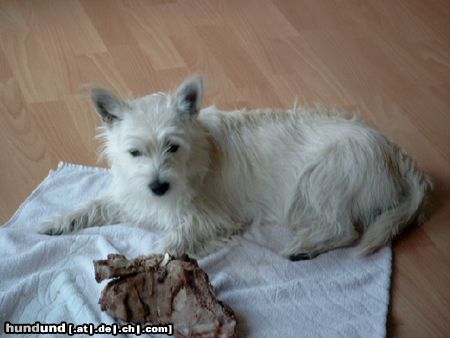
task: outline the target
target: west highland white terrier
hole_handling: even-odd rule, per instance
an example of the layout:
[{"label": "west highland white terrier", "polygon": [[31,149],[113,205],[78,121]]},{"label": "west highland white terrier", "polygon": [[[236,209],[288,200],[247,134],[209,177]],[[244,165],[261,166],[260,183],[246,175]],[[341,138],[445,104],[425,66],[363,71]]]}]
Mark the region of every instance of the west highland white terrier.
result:
[{"label": "west highland white terrier", "polygon": [[418,169],[410,158],[381,133],[354,117],[347,117],[340,111],[318,107],[305,109],[297,107],[285,111],[269,109],[251,111],[243,110],[224,112],[213,106],[200,111],[203,91],[201,78],[195,77],[183,83],[174,93],[157,93],[134,100],[125,101],[102,89],[92,90],[92,99],[103,122],[98,134],[104,141],[103,153],[111,164],[112,183],[104,195],[71,214],[41,224],[39,232],[53,235],[67,233],[89,227],[125,222],[164,231],[166,235],[153,252],[200,254],[211,245],[240,232],[251,222],[280,224],[289,228],[293,236],[285,244],[282,254],[293,259],[307,259],[336,248],[357,244],[361,253],[369,254],[386,244],[407,225],[422,218],[422,206],[431,184],[430,179]]}]

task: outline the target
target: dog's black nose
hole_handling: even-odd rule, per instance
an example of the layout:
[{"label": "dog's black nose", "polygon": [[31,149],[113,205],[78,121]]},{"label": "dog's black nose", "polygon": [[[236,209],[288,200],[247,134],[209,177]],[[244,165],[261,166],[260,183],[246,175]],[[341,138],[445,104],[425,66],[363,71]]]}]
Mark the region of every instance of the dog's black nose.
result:
[{"label": "dog's black nose", "polygon": [[162,196],[163,195],[167,192],[170,187],[170,184],[167,182],[160,182],[159,180],[155,180],[155,181],[149,184],[149,187],[154,194],[158,196]]}]

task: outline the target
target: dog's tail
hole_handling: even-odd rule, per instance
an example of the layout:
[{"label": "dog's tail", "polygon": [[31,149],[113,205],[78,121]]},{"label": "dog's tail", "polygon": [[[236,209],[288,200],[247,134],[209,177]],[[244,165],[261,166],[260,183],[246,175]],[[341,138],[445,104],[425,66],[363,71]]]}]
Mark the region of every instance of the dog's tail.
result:
[{"label": "dog's tail", "polygon": [[387,244],[400,232],[407,226],[414,222],[421,223],[425,220],[424,205],[426,201],[427,194],[432,187],[431,179],[416,168],[415,163],[407,155],[398,150],[397,159],[400,173],[403,178],[403,187],[402,196],[399,203],[394,207],[386,210],[375,218],[374,220],[366,229],[357,248],[361,254],[371,254],[381,247]]}]

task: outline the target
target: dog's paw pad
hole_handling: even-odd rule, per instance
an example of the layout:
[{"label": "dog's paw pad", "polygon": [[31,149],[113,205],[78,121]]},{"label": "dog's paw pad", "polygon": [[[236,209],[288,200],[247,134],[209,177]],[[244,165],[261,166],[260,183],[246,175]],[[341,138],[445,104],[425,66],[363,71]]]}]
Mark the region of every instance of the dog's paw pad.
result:
[{"label": "dog's paw pad", "polygon": [[294,261],[308,260],[312,258],[312,256],[310,254],[306,253],[301,253],[297,254],[293,254],[288,256],[289,260]]}]

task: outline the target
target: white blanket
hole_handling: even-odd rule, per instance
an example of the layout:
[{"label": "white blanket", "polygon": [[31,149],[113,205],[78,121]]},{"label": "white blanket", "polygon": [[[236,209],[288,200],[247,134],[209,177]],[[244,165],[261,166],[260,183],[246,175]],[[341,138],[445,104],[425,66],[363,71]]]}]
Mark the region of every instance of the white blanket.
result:
[{"label": "white blanket", "polygon": [[[388,309],[391,268],[391,250],[388,246],[372,256],[363,258],[353,256],[352,249],[336,250],[309,261],[292,262],[276,254],[288,234],[281,227],[269,225],[251,227],[234,246],[225,248],[199,261],[200,266],[208,273],[217,297],[232,307],[238,319],[238,337],[382,337],[386,335],[386,322]],[[121,253],[130,258],[145,254],[157,237],[155,233],[123,224],[85,229],[75,235],[49,236],[38,234],[36,230],[39,223],[54,215],[68,212],[100,194],[103,188],[109,183],[110,175],[108,170],[62,163],[57,170],[51,172],[0,231],[0,322],[2,335],[4,322],[19,323],[82,323],[109,324],[115,322],[105,313],[101,312],[98,303],[100,293],[106,282],[99,284],[94,281],[93,260],[104,259],[110,253]]]}]

